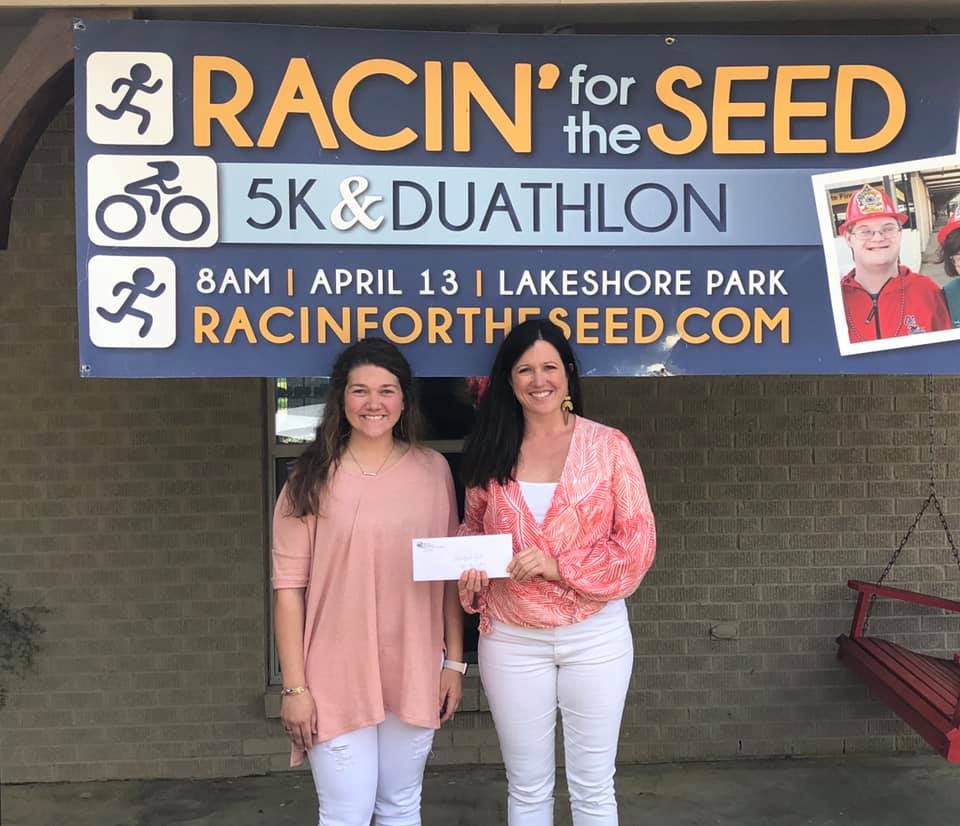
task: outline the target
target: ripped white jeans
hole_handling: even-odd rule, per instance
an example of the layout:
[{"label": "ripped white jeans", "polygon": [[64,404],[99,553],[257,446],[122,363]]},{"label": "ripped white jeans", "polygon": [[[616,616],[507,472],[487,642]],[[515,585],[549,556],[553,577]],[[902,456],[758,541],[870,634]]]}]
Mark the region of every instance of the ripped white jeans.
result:
[{"label": "ripped white jeans", "polygon": [[384,723],[355,730],[319,744],[307,752],[317,792],[319,805],[319,826],[369,826],[371,816],[376,814],[376,826],[421,826],[421,796],[424,767],[433,742],[434,730],[407,724],[388,711]]}]

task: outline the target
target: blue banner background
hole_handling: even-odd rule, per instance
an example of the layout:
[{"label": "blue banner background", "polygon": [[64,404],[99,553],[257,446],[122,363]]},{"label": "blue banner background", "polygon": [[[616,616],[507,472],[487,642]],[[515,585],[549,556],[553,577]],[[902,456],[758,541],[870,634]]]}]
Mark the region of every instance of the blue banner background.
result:
[{"label": "blue banner background", "polygon": [[[92,21],[77,35],[76,142],[80,354],[85,376],[248,376],[325,375],[341,345],[247,343],[240,335],[232,345],[193,343],[194,305],[211,305],[227,317],[239,303],[253,316],[269,306],[392,306],[399,303],[424,312],[429,306],[508,307],[644,306],[654,308],[668,323],[662,339],[654,344],[582,344],[576,348],[586,375],[804,373],[957,373],[960,341],[842,357],[838,351],[809,175],[814,171],[886,164],[955,152],[960,93],[960,41],[953,37],[746,37],[680,36],[672,46],[658,36],[521,36],[319,29],[202,23]],[[623,183],[616,170],[629,170],[641,180],[722,177],[730,182],[730,231],[725,245],[700,234],[666,233],[640,240],[648,246],[611,245],[571,233],[528,241],[466,234],[461,242],[419,233],[414,243],[400,239],[315,245],[317,238],[276,233],[264,240],[244,226],[236,205],[252,168],[232,164],[255,164],[279,177],[280,164],[331,164],[337,179],[377,166],[397,168],[449,167],[449,177],[463,177],[471,167],[495,180],[526,179],[537,169],[579,180],[578,170],[595,170],[614,187]],[[533,92],[534,153],[516,156],[482,115],[475,113],[471,153],[426,152],[420,143],[389,154],[366,151],[343,139],[335,152],[321,149],[307,116],[291,115],[275,149],[237,149],[215,125],[211,148],[192,146],[192,61],[195,54],[230,56],[242,62],[255,78],[257,93],[241,119],[256,137],[290,57],[306,57],[326,103],[340,73],[365,57],[391,58],[421,69],[424,60],[469,60],[500,101],[513,101],[513,63],[558,63],[561,78],[553,92]],[[696,152],[676,158],[655,150],[645,135],[636,154],[568,155],[562,127],[570,114],[589,108],[592,122],[610,127],[628,121],[642,130],[659,120],[674,137],[686,134],[688,123],[655,99],[654,80],[668,66],[683,64],[700,71],[705,84],[682,93],[709,114],[716,65],[770,65],[771,80],[738,84],[735,94],[772,105],[776,66],[814,63],[837,64],[877,64],[893,73],[907,98],[907,121],[894,143],[868,155],[713,155],[708,141]],[[102,154],[212,155],[220,170],[221,241],[211,249],[119,249],[91,245],[87,236],[86,162],[91,155]],[[103,147],[86,138],[85,59],[96,51],[162,51],[174,58],[174,141],[162,147]],[[95,347],[89,339],[87,265],[91,256],[137,253],[172,257],[177,269],[177,340],[170,348],[136,349]],[[690,269],[696,276],[708,270],[781,269],[788,297],[707,296],[701,277],[690,296],[581,298],[498,296],[494,287],[498,270],[551,269]],[[769,333],[763,344],[682,344],[670,339],[670,321],[691,305],[713,310],[730,306],[790,308],[791,343]],[[311,297],[306,292],[317,268],[392,268],[404,289],[419,284],[422,270],[456,269],[462,289],[458,296]],[[374,78],[356,87],[354,117],[371,132],[393,133],[419,105],[419,85]],[[496,345],[417,342],[402,346],[419,376],[471,375],[487,372]],[[575,63],[589,64],[588,74],[637,77],[628,106],[571,106],[566,78]],[[194,289],[200,268],[227,269],[271,270],[277,287],[271,296],[202,295]],[[827,118],[794,121],[794,138],[833,136],[832,80],[795,83],[795,99],[828,100]],[[880,126],[887,107],[879,91],[864,83],[853,114],[854,134],[870,134]],[[769,117],[735,122],[733,137],[772,139]],[[286,268],[296,271],[296,294],[286,295]],[[226,81],[214,87],[217,100],[229,98],[233,88]],[[484,271],[484,296],[474,295],[474,272]],[[446,106],[444,135],[452,134]],[[751,220],[743,219],[744,203],[750,204]],[[291,326],[276,318],[278,333]]]}]

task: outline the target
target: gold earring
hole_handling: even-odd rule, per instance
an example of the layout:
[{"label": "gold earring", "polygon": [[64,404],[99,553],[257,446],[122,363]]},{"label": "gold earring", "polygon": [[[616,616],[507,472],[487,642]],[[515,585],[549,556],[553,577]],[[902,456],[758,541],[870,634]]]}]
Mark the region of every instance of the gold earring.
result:
[{"label": "gold earring", "polygon": [[569,415],[574,409],[571,396],[568,394],[563,399],[561,403],[561,409],[563,416],[564,424],[567,424],[569,419]]}]

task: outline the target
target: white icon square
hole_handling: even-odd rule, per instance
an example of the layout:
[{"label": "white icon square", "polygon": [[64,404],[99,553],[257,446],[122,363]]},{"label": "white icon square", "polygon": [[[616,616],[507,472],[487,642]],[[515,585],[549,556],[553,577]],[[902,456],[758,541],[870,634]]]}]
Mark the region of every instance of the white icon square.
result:
[{"label": "white icon square", "polygon": [[88,57],[86,67],[86,119],[88,136],[93,143],[115,145],[166,145],[172,140],[174,132],[173,103],[173,62],[169,55],[159,52],[95,52]]},{"label": "white icon square", "polygon": [[100,256],[91,257],[88,266],[88,324],[90,341],[99,348],[147,348],[160,349],[170,347],[176,341],[176,269],[173,259],[163,257]]},{"label": "white icon square", "polygon": [[212,158],[204,156],[166,156],[95,155],[87,163],[88,236],[92,242],[101,246],[124,247],[211,247],[218,239],[218,201],[217,166]]}]

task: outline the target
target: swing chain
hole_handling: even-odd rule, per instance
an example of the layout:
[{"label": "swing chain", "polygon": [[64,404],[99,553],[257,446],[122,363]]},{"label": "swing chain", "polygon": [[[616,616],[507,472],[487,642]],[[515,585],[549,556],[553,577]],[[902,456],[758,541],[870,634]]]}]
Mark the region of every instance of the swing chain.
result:
[{"label": "swing chain", "polygon": [[929,373],[926,377],[928,408],[928,461],[930,474],[929,483],[930,494],[927,501],[932,503],[936,509],[938,517],[957,565],[960,570],[960,553],[949,526],[940,500],[936,490],[934,470],[934,413],[935,409],[934,396],[933,376]]},{"label": "swing chain", "polygon": [[[936,490],[934,463],[934,396],[932,375],[928,375],[925,382],[927,392],[928,408],[927,413],[929,484],[929,494],[877,581],[877,585],[882,585],[913,533],[919,525],[922,518],[928,507],[933,503],[953,556],[960,570],[960,553],[949,526]],[[866,633],[873,607],[877,596],[872,594],[869,601],[862,633]]]}]

